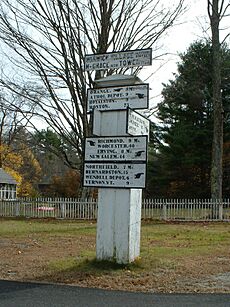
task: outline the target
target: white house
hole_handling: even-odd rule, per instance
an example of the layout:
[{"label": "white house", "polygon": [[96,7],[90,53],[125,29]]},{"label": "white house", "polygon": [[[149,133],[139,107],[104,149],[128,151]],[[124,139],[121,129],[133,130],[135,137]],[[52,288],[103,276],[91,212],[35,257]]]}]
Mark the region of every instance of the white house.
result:
[{"label": "white house", "polygon": [[1,168],[0,169],[0,199],[16,199],[17,182],[16,181],[12,176],[7,173]]}]

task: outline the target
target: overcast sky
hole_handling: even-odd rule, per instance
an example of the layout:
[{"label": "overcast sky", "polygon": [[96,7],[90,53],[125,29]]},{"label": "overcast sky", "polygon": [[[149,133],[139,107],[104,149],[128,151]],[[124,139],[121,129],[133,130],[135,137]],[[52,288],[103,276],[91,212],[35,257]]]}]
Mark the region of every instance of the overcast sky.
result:
[{"label": "overcast sky", "polygon": [[[181,16],[179,25],[173,27],[169,32],[165,40],[164,41],[165,51],[171,54],[164,58],[167,60],[162,68],[148,81],[152,90],[150,93],[150,106],[154,107],[161,99],[160,93],[162,89],[162,82],[166,84],[168,80],[173,78],[173,73],[177,73],[177,63],[179,60],[178,53],[184,53],[192,42],[205,37],[207,38],[210,37],[210,31],[209,20],[207,12],[207,0],[185,0],[187,7],[187,11]],[[222,41],[226,34],[230,32],[230,16],[223,19],[220,25],[221,30],[220,33],[220,38]],[[157,63],[153,63],[152,71],[154,69]],[[229,3],[229,0],[225,0],[225,4]],[[170,0],[174,2],[179,0]],[[228,39],[227,43],[229,44],[230,40]]]},{"label": "overcast sky", "polygon": [[[172,28],[168,33],[164,41],[164,47],[163,51],[169,54],[164,57],[164,61],[162,61],[163,66],[154,74],[149,81],[151,89],[150,96],[150,107],[154,107],[161,99],[160,93],[162,88],[162,83],[167,83],[168,80],[173,78],[173,73],[177,72],[177,63],[179,59],[178,53],[184,53],[187,49],[191,43],[207,35],[203,30],[207,30],[208,25],[207,6],[207,0],[186,0],[187,7],[187,11],[181,16],[180,20],[177,25]],[[151,67],[151,71],[153,71],[159,66],[157,62],[153,62],[153,66]]]}]

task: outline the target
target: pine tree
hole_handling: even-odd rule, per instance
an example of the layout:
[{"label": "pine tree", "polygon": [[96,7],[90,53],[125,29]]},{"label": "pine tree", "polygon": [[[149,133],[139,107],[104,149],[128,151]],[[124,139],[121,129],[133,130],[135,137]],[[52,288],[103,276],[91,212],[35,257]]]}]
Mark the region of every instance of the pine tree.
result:
[{"label": "pine tree", "polygon": [[[164,85],[162,93],[163,97],[162,101],[158,106],[158,118],[160,123],[155,131],[162,141],[154,158],[154,163],[158,170],[157,176],[153,179],[154,193],[159,196],[178,197],[210,197],[210,175],[213,120],[212,89],[212,78],[211,73],[212,69],[212,50],[211,43],[199,41],[192,44],[185,54],[180,55],[181,61],[178,65],[178,73],[174,75],[175,79]],[[225,73],[222,84],[223,105],[229,105],[230,99],[230,79],[228,72],[230,65],[230,51],[223,47],[223,66]],[[224,124],[226,129],[225,134],[229,133],[229,127],[227,119]],[[156,193],[161,190],[162,196]]]}]

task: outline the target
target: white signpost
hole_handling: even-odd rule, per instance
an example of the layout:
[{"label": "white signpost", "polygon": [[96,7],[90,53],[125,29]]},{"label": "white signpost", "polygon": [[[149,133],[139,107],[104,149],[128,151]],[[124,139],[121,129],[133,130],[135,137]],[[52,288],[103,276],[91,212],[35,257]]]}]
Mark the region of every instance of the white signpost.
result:
[{"label": "white signpost", "polygon": [[111,188],[144,188],[146,179],[146,164],[134,163],[107,163],[109,162],[101,163],[94,163],[86,162],[84,165],[84,186],[92,187]]},{"label": "white signpost", "polygon": [[88,162],[98,162],[98,161],[102,162],[106,161],[115,162],[132,162],[130,161],[146,162],[147,158],[147,136],[126,137],[122,136],[118,137],[110,137],[92,137],[86,138],[85,143],[85,161]]},{"label": "white signpost", "polygon": [[125,67],[147,66],[152,64],[152,50],[150,47],[149,49],[133,50],[126,51],[120,52],[115,52],[103,54],[96,54],[86,55],[85,58],[85,69],[86,71],[95,70],[99,70],[116,69],[124,67]]},{"label": "white signpost", "polygon": [[131,109],[128,109],[127,116],[127,133],[131,135],[149,135],[150,123],[150,121],[146,118],[140,114]]},{"label": "white signpost", "polygon": [[139,84],[137,85],[124,86],[116,87],[110,87],[94,89],[88,89],[87,94],[87,111],[90,112],[96,109],[101,111],[114,110],[122,110],[128,107],[135,109],[148,109],[149,93],[149,84]]},{"label": "white signpost", "polygon": [[[97,80],[97,89],[88,91],[88,112],[93,111],[93,134],[100,137],[96,137],[87,138],[85,145],[84,186],[98,187],[98,206],[96,252],[98,260],[115,260],[119,263],[128,263],[133,261],[140,255],[140,237],[142,190],[145,186],[146,178],[146,137],[136,135],[140,126],[140,134],[144,135],[148,134],[147,124],[136,115],[129,114],[127,107],[144,108],[148,105],[148,86],[144,84],[134,85],[138,79],[134,76],[129,76],[130,84],[120,76],[113,75],[113,80],[106,78]],[[128,67],[151,65],[152,59],[152,53],[151,49],[138,50],[85,56],[85,71],[95,70],[114,69]],[[138,122],[138,128],[134,123]],[[128,119],[131,123],[127,124]],[[102,86],[106,84],[107,88]]]}]

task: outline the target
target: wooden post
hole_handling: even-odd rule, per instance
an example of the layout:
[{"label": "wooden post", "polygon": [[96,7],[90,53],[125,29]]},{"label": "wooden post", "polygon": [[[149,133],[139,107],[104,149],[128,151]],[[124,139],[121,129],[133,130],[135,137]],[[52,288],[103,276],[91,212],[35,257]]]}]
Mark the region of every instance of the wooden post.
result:
[{"label": "wooden post", "polygon": [[[114,260],[118,263],[128,263],[134,261],[140,254],[140,239],[141,213],[142,189],[127,189],[105,188],[100,188],[98,192],[98,208],[97,229],[96,252],[96,256],[98,260]],[[104,136],[116,136],[127,135],[126,130],[126,120],[127,110],[117,111],[100,112],[100,122],[99,124],[96,118],[95,123],[97,123],[97,134]]]},{"label": "wooden post", "polygon": [[[97,231],[96,253],[99,260],[114,260],[118,263],[128,263],[133,261],[140,255],[140,237],[141,211],[142,189],[145,184],[145,172],[146,168],[140,164],[129,165],[124,158],[125,165],[122,166],[127,172],[127,176],[122,174],[123,170],[120,163],[119,167],[115,164],[119,161],[115,159],[110,165],[103,166],[105,160],[99,161],[102,165],[91,165],[86,161],[84,169],[84,186],[92,186],[100,187],[98,195],[98,208]],[[93,134],[99,136],[127,136],[127,120],[131,123],[130,116],[127,112],[127,108],[147,109],[148,105],[148,87],[144,86],[136,91],[132,88],[116,88],[111,90],[111,87],[131,86],[137,84],[141,84],[140,79],[135,76],[121,75],[112,75],[105,78],[95,80],[96,89],[104,88],[104,90],[96,92],[92,95],[88,95],[88,112],[93,111]],[[96,70],[118,69],[120,67],[131,67],[152,65],[152,49],[144,49],[142,50],[137,50],[85,56],[85,71]],[[145,126],[145,121],[140,119],[138,114],[133,114],[132,124],[139,129],[141,123],[145,131],[133,129],[132,135],[147,135],[149,129]],[[124,178],[112,179],[107,171],[111,167],[118,172]],[[136,173],[133,168],[141,170]],[[135,162],[136,155],[131,162]],[[93,147],[95,142],[91,140],[92,144]],[[97,109],[102,112],[96,112]],[[99,176],[100,180],[97,182]]]},{"label": "wooden post", "polygon": [[142,195],[140,189],[99,189],[98,202],[97,236],[96,253],[98,260],[114,260],[118,263],[128,263],[133,261],[140,255],[140,238],[141,216],[141,203]]}]

